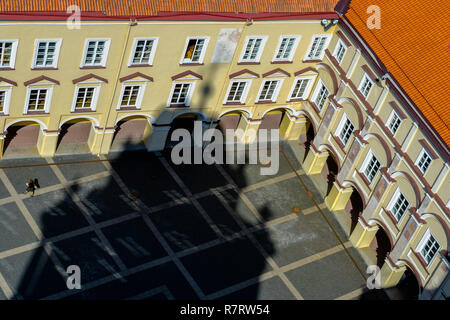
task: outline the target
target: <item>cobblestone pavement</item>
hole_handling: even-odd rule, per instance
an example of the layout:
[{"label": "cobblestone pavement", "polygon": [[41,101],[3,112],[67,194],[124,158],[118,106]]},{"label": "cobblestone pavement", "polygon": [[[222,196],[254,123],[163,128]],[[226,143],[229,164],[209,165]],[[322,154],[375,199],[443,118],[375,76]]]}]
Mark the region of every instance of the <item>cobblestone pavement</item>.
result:
[{"label": "cobblestone pavement", "polygon": [[[364,295],[366,266],[315,189],[290,150],[285,149],[280,155],[280,169],[276,176],[260,176],[260,165],[174,165],[167,153],[132,152],[101,158],[90,155],[62,156],[49,159],[2,160],[0,172],[0,299],[287,299],[357,299]],[[67,269],[72,264],[81,268],[81,290],[69,290],[66,285]],[[23,193],[28,178],[39,178],[40,187],[33,198]]]}]

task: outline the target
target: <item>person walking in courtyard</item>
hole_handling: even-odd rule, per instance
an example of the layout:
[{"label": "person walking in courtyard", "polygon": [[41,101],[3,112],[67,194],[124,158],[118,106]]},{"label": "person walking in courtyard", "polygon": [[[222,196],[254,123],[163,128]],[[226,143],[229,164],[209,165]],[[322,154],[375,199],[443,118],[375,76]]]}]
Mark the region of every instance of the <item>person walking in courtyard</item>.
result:
[{"label": "person walking in courtyard", "polygon": [[26,182],[26,189],[25,194],[29,193],[27,192],[32,192],[31,196],[33,197],[35,192],[36,187],[34,182],[33,179],[30,178],[28,182],[27,184]]}]

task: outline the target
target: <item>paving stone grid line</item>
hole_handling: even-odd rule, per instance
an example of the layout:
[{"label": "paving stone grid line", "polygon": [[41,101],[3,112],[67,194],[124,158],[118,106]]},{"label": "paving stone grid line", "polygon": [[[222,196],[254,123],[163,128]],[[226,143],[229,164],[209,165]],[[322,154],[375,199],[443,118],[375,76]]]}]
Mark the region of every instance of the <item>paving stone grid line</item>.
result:
[{"label": "paving stone grid line", "polygon": [[[283,267],[278,267],[274,261],[267,255],[252,235],[256,231],[283,223],[297,218],[297,214],[293,214],[267,222],[263,222],[258,212],[253,207],[253,212],[259,220],[259,224],[244,228],[240,231],[225,237],[216,228],[219,238],[215,240],[174,253],[167,244],[162,236],[157,236],[158,240],[168,252],[168,256],[141,265],[133,268],[126,268],[105,238],[101,239],[105,246],[109,248],[108,252],[119,266],[118,270],[109,276],[84,284],[82,290],[87,290],[118,279],[171,261],[176,263],[200,299],[215,299],[273,277],[278,277],[282,280],[297,299],[302,299],[301,293],[296,290],[286,277],[284,273],[300,265],[307,264],[344,249],[339,246],[330,251],[329,249],[307,258],[301,259]],[[181,258],[218,245],[245,235],[249,236],[253,245],[266,257],[268,264],[272,266],[273,271],[262,274],[257,278],[244,281],[206,296],[192,278],[179,260]],[[207,222],[211,223],[207,213],[200,205],[197,200],[211,195],[217,196],[222,201],[219,196],[221,191],[233,189],[239,192],[239,196],[245,198],[245,192],[263,187],[289,179],[304,173],[301,169],[296,172],[292,172],[251,185],[239,190],[231,177],[225,176],[229,184],[203,192],[192,194],[179,178],[177,182],[186,194],[182,197],[153,207],[148,207],[138,200],[138,205],[132,203],[130,206],[137,211],[108,221],[98,222],[88,219],[89,226],[48,238],[43,237],[32,216],[24,210],[23,200],[26,196],[12,193],[11,184],[9,189],[11,196],[1,200],[1,204],[13,202],[17,204],[29,224],[38,236],[38,241],[0,252],[0,259],[8,257],[43,246],[49,255],[57,270],[61,271],[60,263],[55,259],[51,249],[54,243],[93,231],[98,231],[107,226],[111,226],[137,217],[142,216],[152,231],[158,232],[149,217],[149,213],[155,212],[182,204],[189,203],[193,204]],[[53,165],[52,169],[56,169],[60,184],[38,190],[38,195],[61,189],[67,190],[69,185],[75,182],[79,183],[111,176],[119,185],[123,191],[130,193],[128,189],[106,159],[102,159],[107,171],[71,181],[67,181],[57,167]],[[11,298],[14,293],[0,272],[0,287],[7,298]],[[70,296],[79,292],[65,291],[50,296],[44,299],[57,299]],[[4,184],[8,184],[8,179],[3,169],[0,169],[0,176]],[[309,214],[321,209],[313,207],[305,210]],[[167,162],[166,170],[173,176],[174,172]],[[89,216],[89,208],[83,208],[82,212]],[[230,212],[231,216],[239,223],[239,219]],[[151,293],[157,292],[157,288],[148,291]],[[166,297],[173,298],[171,294],[166,292]],[[354,296],[352,291],[345,296]],[[350,243],[346,241],[345,246],[350,247]],[[142,297],[147,296],[142,292]],[[247,199],[246,203],[252,203]]]}]

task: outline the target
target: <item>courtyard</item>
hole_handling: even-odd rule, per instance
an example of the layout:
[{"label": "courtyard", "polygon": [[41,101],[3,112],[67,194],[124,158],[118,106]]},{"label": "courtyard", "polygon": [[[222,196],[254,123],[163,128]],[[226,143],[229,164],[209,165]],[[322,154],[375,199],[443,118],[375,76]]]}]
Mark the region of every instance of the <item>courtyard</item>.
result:
[{"label": "courtyard", "polygon": [[[88,154],[47,158],[0,160],[0,299],[136,299],[167,300],[226,299],[233,300],[278,299],[283,300],[306,299],[363,299],[367,294],[365,273],[367,266],[331,212],[327,210],[321,194],[303,170],[295,154],[288,145],[282,145],[280,155],[280,166],[277,176],[260,176],[260,165],[173,165],[169,152],[151,153],[137,151],[112,154],[101,158]],[[67,269],[71,265],[80,266],[82,289],[69,290],[66,285]],[[34,197],[24,193],[25,183],[29,178],[37,178],[40,185]]]}]

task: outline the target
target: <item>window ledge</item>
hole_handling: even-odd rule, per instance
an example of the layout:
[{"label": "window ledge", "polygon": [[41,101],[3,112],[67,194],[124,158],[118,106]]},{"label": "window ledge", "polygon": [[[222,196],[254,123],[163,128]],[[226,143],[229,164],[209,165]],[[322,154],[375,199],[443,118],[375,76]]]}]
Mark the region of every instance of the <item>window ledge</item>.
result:
[{"label": "window ledge", "polygon": [[80,69],[106,69],[106,67],[104,66],[84,66],[80,67]]},{"label": "window ledge", "polygon": [[294,61],[284,60],[277,60],[275,61],[271,61],[271,64],[292,64],[293,62]]},{"label": "window ledge", "polygon": [[226,105],[245,105],[245,103],[237,102],[227,102],[222,105],[228,106]]},{"label": "window ledge", "polygon": [[260,65],[260,62],[246,62],[242,61],[244,62],[238,62],[237,65]]},{"label": "window ledge", "polygon": [[117,110],[121,111],[136,110],[140,110],[140,108],[136,107],[128,107],[122,106]]},{"label": "window ledge", "polygon": [[[344,145],[340,138],[331,133],[331,135],[334,139],[338,145],[341,149],[341,150],[345,152],[345,149],[346,145]],[[348,143],[350,141],[347,141],[347,145]]]},{"label": "window ledge", "polygon": [[2,112],[0,112],[0,116],[9,116],[9,114],[5,114]]},{"label": "window ledge", "polygon": [[398,226],[398,222],[396,218],[391,211],[386,209],[387,208],[382,207],[382,209],[390,219],[395,227],[398,233],[399,229]]},{"label": "window ledge", "polygon": [[58,70],[58,68],[56,67],[32,67],[31,70]]},{"label": "window ledge", "polygon": [[369,190],[371,190],[370,186],[371,184],[371,183],[364,174],[359,171],[360,170],[355,170]]},{"label": "window ledge", "polygon": [[259,100],[261,101],[257,101],[256,104],[275,104],[276,102],[277,101],[267,100]]},{"label": "window ledge", "polygon": [[170,108],[183,108],[187,107],[185,108],[189,107],[189,105],[183,104],[171,104],[167,107]]},{"label": "window ledge", "polygon": [[15,70],[15,68],[7,67],[0,67],[0,71],[6,71]]},{"label": "window ledge", "polygon": [[322,62],[322,59],[303,59],[302,62],[307,63],[313,63]]},{"label": "window ledge", "polygon": [[70,112],[73,113],[81,113],[90,112],[94,112],[96,111],[91,109],[85,108],[87,109],[76,109]]},{"label": "window ledge", "polygon": [[319,117],[320,117],[321,112],[315,102],[311,101],[310,102],[310,103],[313,108]]},{"label": "window ledge", "polygon": [[132,64],[127,67],[131,68],[144,67],[152,67],[152,65],[148,64]]},{"label": "window ledge", "polygon": [[43,111],[27,111],[29,112],[22,114],[25,115],[38,115],[49,114],[49,112]]},{"label": "window ledge", "polygon": [[307,101],[307,99],[301,98],[291,98],[293,99],[289,99],[285,102],[298,102]]},{"label": "window ledge", "polygon": [[204,65],[204,63],[200,63],[192,62],[194,63],[187,62],[182,63],[178,64],[181,66],[199,66]]}]

